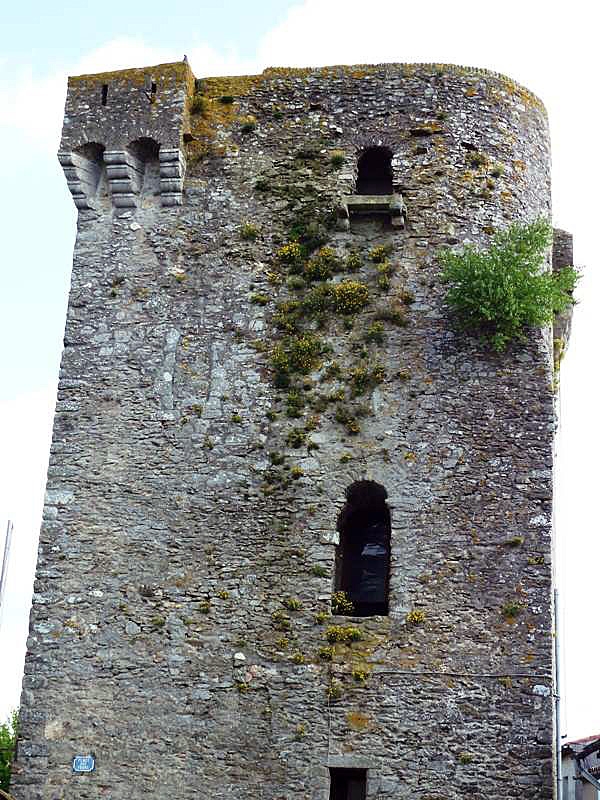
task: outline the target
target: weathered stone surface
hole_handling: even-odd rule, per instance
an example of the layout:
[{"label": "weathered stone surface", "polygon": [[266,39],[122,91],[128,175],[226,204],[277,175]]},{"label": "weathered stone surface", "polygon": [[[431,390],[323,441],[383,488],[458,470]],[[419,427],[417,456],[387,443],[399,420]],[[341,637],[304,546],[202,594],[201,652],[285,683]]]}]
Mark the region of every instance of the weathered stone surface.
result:
[{"label": "weathered stone surface", "polygon": [[[205,118],[188,117],[186,72],[170,71],[151,105],[143,74],[93,77],[70,83],[61,154],[91,143],[121,154],[139,137],[149,137],[169,154],[147,179],[127,173],[129,210],[114,202],[102,158],[95,190],[88,170],[75,198],[80,212],[23,693],[22,736],[13,790],[17,800],[144,799],[157,793],[176,798],[322,800],[328,796],[328,766],[367,767],[370,798],[529,800],[552,797],[552,508],[553,374],[549,333],[532,332],[527,342],[498,355],[453,328],[445,310],[436,253],[440,246],[467,241],[485,244],[496,227],[550,213],[548,129],[544,109],[527,91],[494,74],[450,66],[387,66],[268,72],[253,78],[204,80],[200,87],[210,106]],[[333,314],[315,332],[330,349],[311,373],[295,381],[307,404],[296,419],[286,417],[286,391],[275,389],[268,351],[282,335],[275,322],[276,303],[295,297],[274,255],[308,205],[340,259],[355,249],[363,262],[351,278],[368,283],[371,303],[349,326]],[[330,609],[337,539],[336,520],[348,484],[369,477],[387,488],[392,517],[390,616],[315,622],[315,615]],[[336,230],[335,211],[353,188],[360,149],[380,143],[391,149],[394,187],[407,205],[406,229],[354,218],[347,230]],[[364,639],[349,646],[336,644],[332,662],[318,657],[331,622],[359,626]],[[383,343],[364,340],[376,312],[402,304],[406,327],[385,323]],[[376,388],[352,398],[351,370],[380,362],[385,374]],[[360,431],[350,434],[323,398],[341,390],[353,414],[361,403]],[[380,287],[370,249],[389,244],[393,268],[388,287]],[[87,776],[70,773],[73,755],[95,753],[98,769]],[[183,173],[187,169],[180,206],[155,202]],[[314,449],[289,445],[290,430],[308,425]],[[423,625],[407,625],[406,614],[416,608],[426,614]],[[332,150],[345,154],[339,170],[329,162]],[[248,222],[258,230],[255,239],[240,236]],[[341,697],[328,700],[327,688],[340,684]],[[508,603],[518,608],[516,617],[502,613]],[[101,106],[102,85],[108,84],[107,106]]]}]

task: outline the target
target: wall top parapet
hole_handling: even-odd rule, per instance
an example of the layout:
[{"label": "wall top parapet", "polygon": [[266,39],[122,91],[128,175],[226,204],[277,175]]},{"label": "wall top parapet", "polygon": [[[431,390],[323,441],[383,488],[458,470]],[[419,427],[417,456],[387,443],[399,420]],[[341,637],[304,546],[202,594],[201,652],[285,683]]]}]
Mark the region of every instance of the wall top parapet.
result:
[{"label": "wall top parapet", "polygon": [[[507,92],[520,98],[525,104],[534,106],[547,114],[544,104],[536,94],[505,74],[484,68],[454,64],[427,62],[389,62],[376,64],[335,65],[318,67],[267,67],[261,73],[241,76],[204,76],[201,80],[212,81],[239,81],[242,94],[250,91],[252,87],[268,79],[313,77],[328,78],[358,78],[379,75],[400,74],[405,77],[420,75],[427,77],[459,76],[468,79],[491,78],[501,84]],[[96,86],[105,82],[128,82],[133,85],[143,85],[148,76],[152,74],[159,77],[161,81],[179,83],[186,82],[190,95],[194,89],[194,76],[188,61],[182,61],[151,66],[72,76],[68,79],[70,90],[83,86]]]},{"label": "wall top parapet", "polygon": [[547,115],[546,108],[538,96],[508,76],[489,69],[454,64],[421,62],[417,63],[398,62],[375,64],[336,65],[319,67],[268,67],[261,73],[254,75],[232,77],[207,76],[201,80],[209,82],[235,81],[240,84],[241,93],[246,93],[254,86],[269,79],[286,78],[291,79],[309,77],[337,79],[344,78],[358,79],[379,76],[397,76],[409,78],[419,76],[428,78],[461,77],[467,80],[492,79],[502,87],[504,91],[520,100],[527,106],[533,106]]},{"label": "wall top parapet", "polygon": [[117,81],[140,85],[144,84],[150,75],[165,83],[179,84],[184,83],[188,84],[188,88],[192,91],[194,78],[192,71],[187,61],[182,61],[137,68],[133,68],[72,76],[68,78],[69,89],[73,89]]}]

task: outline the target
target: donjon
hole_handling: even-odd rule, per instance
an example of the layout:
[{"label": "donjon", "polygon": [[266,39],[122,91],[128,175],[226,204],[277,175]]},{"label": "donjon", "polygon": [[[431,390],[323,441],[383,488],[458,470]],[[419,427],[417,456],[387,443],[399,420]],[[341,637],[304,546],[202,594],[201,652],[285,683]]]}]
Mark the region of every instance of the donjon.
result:
[{"label": "donjon", "polygon": [[[444,65],[390,65],[266,71],[254,77],[195,79],[185,62],[70,79],[59,159],[79,213],[76,245],[22,698],[19,755],[11,791],[18,800],[145,800],[149,797],[285,800],[356,800],[541,799],[555,796],[552,528],[552,486],[555,378],[552,347],[561,330],[533,330],[501,354],[455,325],[445,306],[438,251],[469,242],[485,248],[496,230],[551,214],[548,118],[537,97],[495,72]],[[571,263],[570,236],[555,233],[554,268]]]}]

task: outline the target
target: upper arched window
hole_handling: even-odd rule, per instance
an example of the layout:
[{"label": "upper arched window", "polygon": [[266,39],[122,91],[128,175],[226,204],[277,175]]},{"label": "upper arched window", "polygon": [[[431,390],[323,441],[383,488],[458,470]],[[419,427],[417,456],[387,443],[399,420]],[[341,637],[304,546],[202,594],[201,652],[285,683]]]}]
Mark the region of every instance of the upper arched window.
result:
[{"label": "upper arched window", "polygon": [[358,174],[356,188],[356,194],[363,195],[389,195],[393,193],[392,167],[391,168],[392,153],[387,147],[370,147],[361,154],[358,161]]},{"label": "upper arched window", "polygon": [[336,589],[346,594],[353,606],[352,615],[359,616],[387,615],[389,607],[388,596],[390,556],[391,522],[389,507],[386,502],[387,492],[383,486],[371,480],[362,480],[351,484],[346,490],[346,503],[339,516],[337,525],[340,536],[340,542],[337,550]]},{"label": "upper arched window", "polygon": [[129,149],[138,159],[144,163],[147,163],[158,159],[160,146],[154,139],[147,137],[141,137],[129,144]]},{"label": "upper arched window", "polygon": [[159,156],[160,144],[153,139],[148,137],[142,137],[130,143],[128,148],[132,155],[139,161],[142,172],[138,177],[140,185],[139,186],[140,193],[144,196],[157,196],[160,192],[160,173]]},{"label": "upper arched window", "polygon": [[82,188],[85,187],[85,193],[89,200],[96,197],[103,191],[106,193],[106,186],[102,186],[103,176],[105,173],[104,156],[105,146],[96,142],[87,142],[76,149],[73,154],[73,163],[81,170],[80,175],[80,181]]}]

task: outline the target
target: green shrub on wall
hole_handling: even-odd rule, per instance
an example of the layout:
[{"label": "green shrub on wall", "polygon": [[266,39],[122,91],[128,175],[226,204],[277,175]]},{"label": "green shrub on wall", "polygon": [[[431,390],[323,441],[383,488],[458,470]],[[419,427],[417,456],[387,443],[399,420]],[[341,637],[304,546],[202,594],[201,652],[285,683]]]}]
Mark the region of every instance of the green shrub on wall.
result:
[{"label": "green shrub on wall", "polygon": [[560,313],[573,303],[572,293],[579,276],[574,267],[566,267],[555,273],[543,269],[547,251],[552,242],[553,232],[548,220],[540,219],[526,225],[516,224],[495,235],[489,248],[484,250],[468,244],[458,253],[447,249],[440,251],[440,260],[443,268],[441,277],[448,285],[446,297],[448,304],[462,326],[480,331],[496,350],[503,351],[511,340],[523,339],[526,327],[539,327],[550,323],[556,313]]}]

